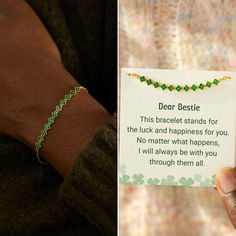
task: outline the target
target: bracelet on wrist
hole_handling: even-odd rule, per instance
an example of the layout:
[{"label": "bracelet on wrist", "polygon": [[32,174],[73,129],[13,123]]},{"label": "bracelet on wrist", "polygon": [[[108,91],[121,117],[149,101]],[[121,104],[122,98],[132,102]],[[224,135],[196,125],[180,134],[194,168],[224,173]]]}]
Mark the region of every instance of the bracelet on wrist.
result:
[{"label": "bracelet on wrist", "polygon": [[59,114],[63,109],[63,108],[69,101],[70,100],[79,93],[82,91],[80,90],[84,90],[88,93],[87,89],[85,87],[81,86],[77,86],[73,89],[75,90],[70,90],[70,93],[65,95],[65,96],[61,101],[60,99],[60,104],[56,106],[56,110],[51,113],[52,116],[48,118],[48,123],[45,124],[43,129],[41,131],[40,137],[39,135],[35,144],[35,150],[38,161],[42,164],[48,164],[48,162],[44,160],[41,159],[39,155],[40,148],[42,147],[42,142],[45,140],[46,136],[54,123]]}]

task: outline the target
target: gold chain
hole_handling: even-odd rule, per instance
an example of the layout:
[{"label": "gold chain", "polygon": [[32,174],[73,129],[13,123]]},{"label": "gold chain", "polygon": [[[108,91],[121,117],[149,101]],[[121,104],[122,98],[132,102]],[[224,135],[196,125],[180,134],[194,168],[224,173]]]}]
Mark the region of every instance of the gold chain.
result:
[{"label": "gold chain", "polygon": [[186,85],[182,86],[182,85],[173,86],[175,85],[168,85],[164,83],[156,82],[144,76],[134,73],[127,73],[128,76],[135,77],[139,79],[140,79],[141,82],[145,82],[149,85],[153,85],[156,88],[162,88],[162,90],[168,89],[169,91],[176,90],[179,92],[182,90],[185,90],[186,92],[190,90],[194,91],[198,89],[200,89],[202,90],[207,87],[209,88],[213,85],[217,85],[221,82],[225,80],[231,79],[231,77],[229,76],[225,76],[221,78],[217,79],[217,78],[212,81],[207,81],[207,84],[201,83],[198,85],[193,84],[192,86]]}]

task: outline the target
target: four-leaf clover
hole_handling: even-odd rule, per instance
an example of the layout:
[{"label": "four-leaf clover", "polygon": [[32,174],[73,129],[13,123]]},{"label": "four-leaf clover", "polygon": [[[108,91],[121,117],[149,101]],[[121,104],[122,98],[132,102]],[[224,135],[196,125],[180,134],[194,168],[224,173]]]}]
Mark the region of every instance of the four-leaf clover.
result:
[{"label": "four-leaf clover", "polygon": [[154,179],[150,178],[147,180],[148,185],[149,184],[152,185],[156,185],[160,182],[159,179],[155,178]]},{"label": "four-leaf clover", "polygon": [[161,184],[164,185],[177,185],[177,182],[173,180],[176,178],[173,176],[168,175],[166,179],[162,179]]},{"label": "four-leaf clover", "polygon": [[198,174],[195,174],[194,177],[194,181],[198,182],[199,184],[202,180],[202,176]]},{"label": "four-leaf clover", "polygon": [[143,177],[144,179],[144,175],[142,174],[134,174],[133,177],[133,181],[134,179],[133,184],[143,184],[144,182]]},{"label": "four-leaf clover", "polygon": [[185,177],[181,177],[183,178],[179,179],[179,183],[184,186],[190,186],[194,184],[194,181],[190,178],[186,179]]},{"label": "four-leaf clover", "polygon": [[124,175],[126,171],[126,166],[123,164],[119,166],[119,172],[122,174],[120,175]]},{"label": "four-leaf clover", "polygon": [[212,186],[216,185],[215,184],[215,181],[216,175],[213,175],[212,178]]},{"label": "four-leaf clover", "polygon": [[200,186],[208,187],[212,186],[212,180],[210,179],[206,179],[200,183]]},{"label": "four-leaf clover", "polygon": [[[216,175],[213,175],[211,179],[208,179],[202,180],[202,176],[198,174],[195,174],[193,179],[184,177],[180,178],[179,181],[180,185],[185,186],[190,186],[194,184],[194,182],[200,183],[199,184],[200,186],[209,187],[214,186],[215,182],[215,179]],[[144,175],[140,173],[138,174],[134,174],[132,177],[133,181],[132,181],[130,176],[126,174],[125,173],[126,166],[123,164],[124,165],[120,165],[119,171],[120,169],[121,177],[119,178],[119,182],[122,184],[132,184],[130,183],[137,184],[144,184]],[[161,186],[162,185],[172,185],[170,186],[178,185],[178,182],[175,181],[175,177],[170,175],[169,174],[166,178],[161,180],[161,184],[160,181],[158,178],[149,178],[146,183],[152,185],[158,185],[160,182]]]},{"label": "four-leaf clover", "polygon": [[132,183],[128,180],[130,180],[130,176],[126,175],[123,175],[123,176],[119,178],[119,182],[122,184],[130,184]]}]

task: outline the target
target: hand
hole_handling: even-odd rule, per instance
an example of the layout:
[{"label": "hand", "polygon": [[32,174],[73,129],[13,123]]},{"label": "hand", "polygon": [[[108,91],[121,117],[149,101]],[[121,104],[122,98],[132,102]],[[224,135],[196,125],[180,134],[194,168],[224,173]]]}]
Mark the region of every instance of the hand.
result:
[{"label": "hand", "polygon": [[[0,75],[0,99],[1,103],[0,116],[0,133],[15,137],[33,149],[36,140],[55,107],[68,91],[74,88],[78,83],[65,69],[62,64],[59,52],[55,44],[45,28],[37,16],[29,6],[23,0],[0,0]],[[92,138],[98,128],[107,121],[110,115],[95,99],[85,92],[81,92],[81,94],[77,95],[66,105],[42,144],[40,153],[61,175],[65,176],[71,169],[75,160],[79,154]]]},{"label": "hand", "polygon": [[222,200],[232,223],[235,228],[236,228],[236,170],[233,168],[223,168],[217,173],[216,180],[216,186]]}]

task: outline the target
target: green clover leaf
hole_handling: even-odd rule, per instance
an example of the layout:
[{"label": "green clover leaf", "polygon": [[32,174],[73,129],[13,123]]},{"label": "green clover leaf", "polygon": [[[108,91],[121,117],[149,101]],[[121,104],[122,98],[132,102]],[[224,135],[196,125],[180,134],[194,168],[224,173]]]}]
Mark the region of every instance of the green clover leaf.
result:
[{"label": "green clover leaf", "polygon": [[173,180],[176,178],[173,176],[168,175],[166,179],[162,179],[161,184],[164,185],[177,185],[177,182]]},{"label": "green clover leaf", "polygon": [[120,164],[119,171],[121,175],[124,175],[126,171],[126,167],[123,163],[121,166]]},{"label": "green clover leaf", "polygon": [[160,182],[159,179],[155,178],[154,179],[150,178],[147,180],[148,185],[149,184],[152,185],[156,185]]},{"label": "green clover leaf", "polygon": [[216,175],[213,175],[212,178],[212,186],[216,185],[215,184]]},{"label": "green clover leaf", "polygon": [[143,178],[144,178],[143,174],[137,174],[139,175],[135,174],[133,176],[133,181],[134,179],[133,184],[143,184],[144,182]]},{"label": "green clover leaf", "polygon": [[209,187],[214,186],[212,184],[212,180],[210,179],[206,179],[200,183],[200,186]]},{"label": "green clover leaf", "polygon": [[180,183],[184,186],[189,186],[193,185],[194,181],[190,178],[186,179],[185,177],[181,177],[183,178],[179,179],[179,183]]},{"label": "green clover leaf", "polygon": [[123,175],[123,176],[119,178],[119,182],[122,184],[131,184],[130,180],[129,182],[130,176],[126,175]]},{"label": "green clover leaf", "polygon": [[198,182],[199,184],[202,180],[202,176],[198,174],[195,174],[194,177],[194,181]]}]

